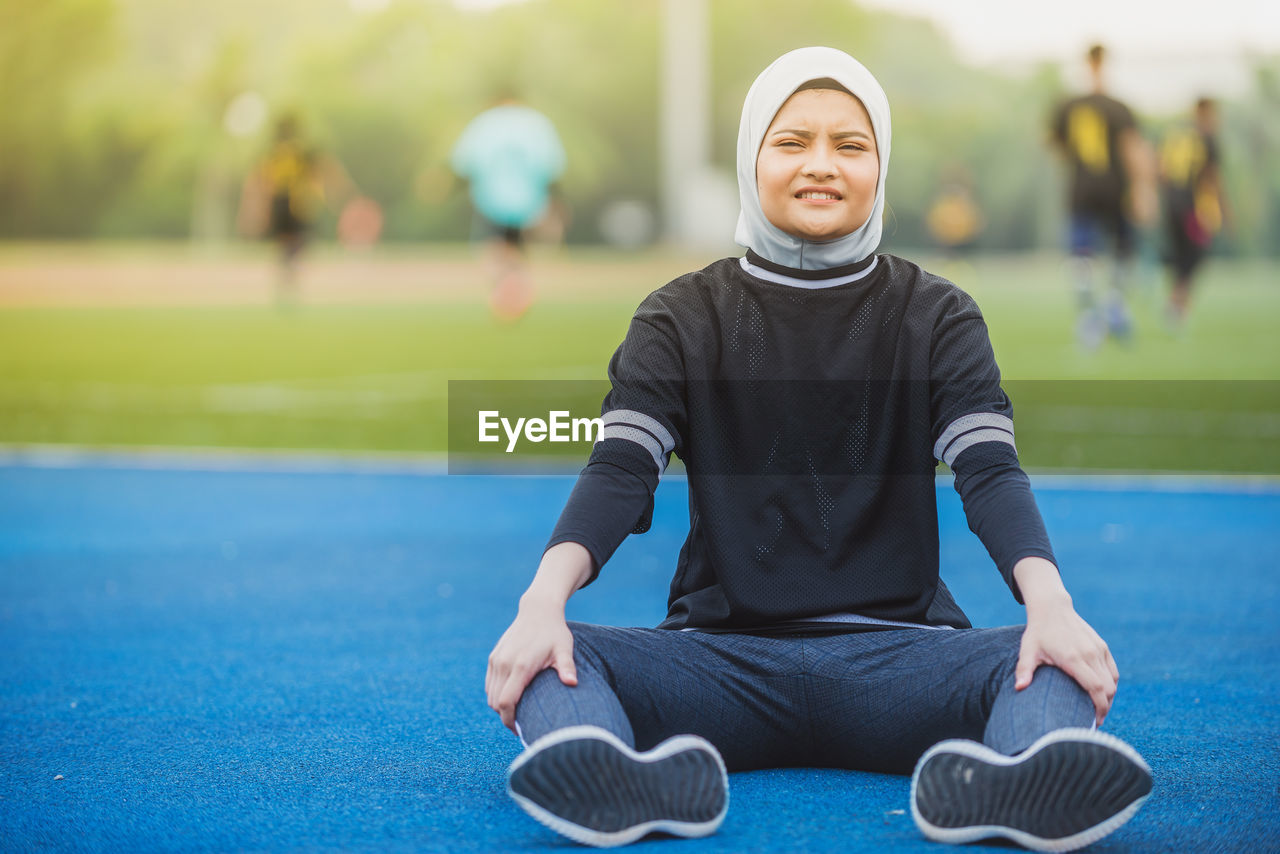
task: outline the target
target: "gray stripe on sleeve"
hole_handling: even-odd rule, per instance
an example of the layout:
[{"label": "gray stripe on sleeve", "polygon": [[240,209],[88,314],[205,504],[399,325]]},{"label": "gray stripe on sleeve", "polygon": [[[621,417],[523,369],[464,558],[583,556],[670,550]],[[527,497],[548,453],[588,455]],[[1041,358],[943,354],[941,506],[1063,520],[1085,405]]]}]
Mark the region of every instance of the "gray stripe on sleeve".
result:
[{"label": "gray stripe on sleeve", "polygon": [[953,465],[954,461],[959,454],[973,445],[988,442],[999,442],[1012,446],[1016,455],[1016,447],[1013,435],[1003,429],[983,428],[966,433],[959,437],[946,449],[944,461],[949,467]]},{"label": "gray stripe on sleeve", "polygon": [[945,429],[934,445],[933,454],[935,458],[950,465],[950,460],[945,459],[948,446],[960,435],[979,428],[993,428],[1008,432],[1008,442],[1013,445],[1014,426],[1012,420],[1006,416],[995,413],[973,413],[956,419]]},{"label": "gray stripe on sleeve", "polygon": [[674,448],[674,440],[669,431],[664,428],[662,424],[652,417],[637,411],[625,409],[610,410],[601,417],[606,427],[612,424],[628,425],[642,429],[653,435],[661,445],[663,454],[670,453]]},{"label": "gray stripe on sleeve", "polygon": [[613,439],[619,439],[632,442],[641,446],[653,457],[659,476],[665,471],[666,464],[665,451],[655,438],[648,432],[624,424],[607,424],[603,431],[602,440]]}]

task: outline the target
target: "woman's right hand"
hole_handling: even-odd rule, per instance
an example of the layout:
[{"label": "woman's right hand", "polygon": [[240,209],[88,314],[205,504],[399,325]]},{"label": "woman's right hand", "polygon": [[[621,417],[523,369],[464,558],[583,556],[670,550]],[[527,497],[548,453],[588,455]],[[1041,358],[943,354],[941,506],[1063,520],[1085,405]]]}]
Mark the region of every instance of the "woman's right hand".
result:
[{"label": "woman's right hand", "polygon": [[577,679],[573,655],[573,637],[565,618],[565,606],[572,593],[586,583],[593,571],[593,559],[586,548],[575,542],[562,542],[550,548],[544,553],[533,582],[521,598],[517,616],[499,640],[489,657],[485,683],[488,705],[499,714],[504,724],[515,733],[515,708],[524,691],[533,678],[544,669],[554,668],[565,685],[576,686]]},{"label": "woman's right hand", "polygon": [[514,732],[515,708],[524,691],[533,678],[544,669],[554,668],[565,685],[572,686],[578,684],[573,656],[573,636],[567,625],[562,605],[558,607],[553,603],[540,603],[522,599],[518,615],[502,636],[489,656],[485,687],[489,706],[499,714],[504,725]]}]

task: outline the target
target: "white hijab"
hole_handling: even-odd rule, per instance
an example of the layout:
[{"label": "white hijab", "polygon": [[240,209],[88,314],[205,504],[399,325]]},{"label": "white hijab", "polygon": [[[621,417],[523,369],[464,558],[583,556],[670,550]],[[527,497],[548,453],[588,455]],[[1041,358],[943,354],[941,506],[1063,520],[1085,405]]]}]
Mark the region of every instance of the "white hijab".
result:
[{"label": "white hijab", "polygon": [[[777,59],[760,74],[746,95],[737,143],[737,172],[741,209],[734,240],[775,264],[800,269],[825,269],[857,263],[873,254],[881,238],[885,185],[890,153],[890,112],[886,95],[874,76],[859,62],[840,50],[827,47],[810,47],[793,50]],[[791,236],[768,221],[761,208],[756,177],[756,161],[765,134],[779,109],[802,84],[822,78],[834,79],[861,100],[871,120],[879,156],[879,176],[874,204],[867,222],[851,234],[825,242],[808,241]]]}]

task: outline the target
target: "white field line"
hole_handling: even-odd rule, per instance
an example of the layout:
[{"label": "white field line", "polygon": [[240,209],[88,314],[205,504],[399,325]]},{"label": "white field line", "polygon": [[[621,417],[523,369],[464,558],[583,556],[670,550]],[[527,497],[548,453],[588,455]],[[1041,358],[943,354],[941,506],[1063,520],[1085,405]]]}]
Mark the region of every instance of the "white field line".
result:
[{"label": "white field line", "polygon": [[375,388],[301,388],[290,385],[258,383],[207,387],[201,395],[202,410],[214,413],[283,413],[287,414],[306,413],[340,414],[353,419],[376,419],[384,417],[388,410],[398,406],[442,399],[447,395],[444,388],[393,389]]},{"label": "white field line", "polygon": [[323,387],[314,382],[294,383],[267,382],[179,387],[118,383],[5,383],[0,386],[0,404],[17,407],[32,406],[50,409],[100,413],[122,412],[146,414],[241,414],[245,413],[332,414],[356,419],[378,417],[394,406],[443,399],[448,391],[445,381],[428,381],[416,385],[402,383],[399,387],[381,388],[370,385]]},{"label": "white field line", "polygon": [[[485,381],[491,378],[436,370],[356,375],[340,377],[176,387],[100,382],[63,384],[51,382],[0,382],[0,404],[41,406],[92,412],[109,412],[241,414],[251,413],[320,414],[358,419],[378,419],[397,407],[447,399],[449,380]],[[602,380],[599,366],[572,366],[560,369],[547,369],[516,380],[493,380],[497,382]]]},{"label": "white field line", "polygon": [[[0,443],[0,467],[69,469],[90,468],[215,471],[445,475],[448,471],[448,455],[444,453],[366,452],[347,453],[326,451],[159,446],[102,446]],[[1188,472],[1157,472],[1033,469],[1029,473],[1035,491],[1087,491],[1252,494],[1280,494],[1280,475]],[[487,473],[503,476],[577,477],[577,470],[563,474],[494,469]],[[953,490],[953,475],[941,472],[936,480],[938,490]],[[685,472],[668,470],[663,476],[663,481],[687,482]]]},{"label": "white field line", "polygon": [[96,468],[178,471],[240,471],[244,472],[401,474],[443,475],[448,471],[447,456],[442,453],[363,452],[349,453],[322,451],[267,449],[240,449],[209,447],[121,446],[98,446],[0,443],[0,467],[65,469]]}]

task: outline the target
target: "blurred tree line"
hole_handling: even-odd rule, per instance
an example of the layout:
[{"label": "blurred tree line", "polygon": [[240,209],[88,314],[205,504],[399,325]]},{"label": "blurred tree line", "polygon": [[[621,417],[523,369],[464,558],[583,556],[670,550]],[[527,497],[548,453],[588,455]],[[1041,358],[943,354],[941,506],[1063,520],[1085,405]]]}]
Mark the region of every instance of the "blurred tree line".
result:
[{"label": "blurred tree line", "polygon": [[[317,145],[337,156],[360,188],[385,208],[387,240],[459,240],[471,235],[471,209],[447,168],[448,153],[465,123],[504,89],[513,89],[552,118],[563,136],[571,165],[562,187],[574,215],[568,238],[579,243],[599,240],[599,215],[612,200],[635,200],[658,210],[659,3],[600,0],[530,0],[483,13],[461,11],[448,0],[226,0],[211,4],[158,0],[0,0],[0,238],[187,237],[217,241],[231,237],[242,177],[266,148],[275,115],[296,112]],[[895,122],[886,240],[897,246],[927,246],[926,214],[945,176],[966,175],[986,222],[979,245],[990,250],[1057,245],[1061,226],[1061,175],[1046,142],[1047,115],[1065,93],[1059,69],[1049,64],[1017,77],[960,63],[944,36],[925,21],[865,10],[843,0],[789,0],[783,15],[774,0],[711,0],[714,157],[730,175],[741,100],[754,76],[781,51],[820,42],[846,49],[874,70],[890,96]],[[1257,62],[1255,86],[1247,96],[1223,104],[1225,173],[1236,220],[1228,251],[1280,254],[1280,58]],[[1176,116],[1145,116],[1145,128],[1153,136]]]}]

